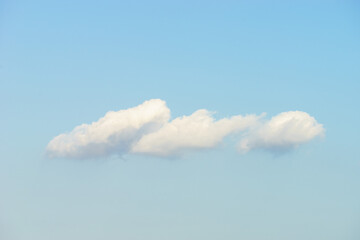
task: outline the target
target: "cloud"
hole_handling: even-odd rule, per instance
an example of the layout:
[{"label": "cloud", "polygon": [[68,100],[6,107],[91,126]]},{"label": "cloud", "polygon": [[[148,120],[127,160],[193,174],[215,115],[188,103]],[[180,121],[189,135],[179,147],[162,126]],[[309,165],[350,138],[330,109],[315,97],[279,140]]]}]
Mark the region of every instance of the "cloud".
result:
[{"label": "cloud", "polygon": [[213,113],[203,109],[197,110],[193,114],[176,118],[170,121],[170,112],[165,102],[159,99],[152,99],[136,107],[115,112],[111,111],[97,121],[90,124],[83,124],[74,128],[71,132],[59,135],[50,141],[46,149],[47,156],[51,158],[75,158],[80,159],[105,157],[113,155],[120,155],[129,153],[151,155],[166,157],[179,156],[186,152],[193,150],[214,148],[220,144],[226,136],[233,134],[240,138],[239,146],[240,152],[246,152],[252,149],[281,150],[291,149],[316,137],[323,134],[324,130],[321,124],[317,123],[315,119],[306,113],[298,111],[281,113],[268,121],[263,119],[264,115],[248,115],[244,116],[238,115],[218,120],[213,119]]},{"label": "cloud", "polygon": [[62,134],[56,137],[48,144],[46,152],[48,156],[52,158],[56,157],[67,158],[94,158],[112,155],[113,154],[123,154],[129,152],[134,144],[145,134],[158,130],[170,119],[170,111],[167,107],[165,102],[158,99],[154,99],[146,102],[136,107],[125,110],[121,110],[116,112],[111,111],[97,121],[90,124],[83,124],[77,127],[69,133]]},{"label": "cloud", "polygon": [[186,150],[212,148],[219,144],[225,136],[244,130],[255,124],[259,117],[252,115],[246,116],[244,117],[239,115],[215,121],[210,112],[204,109],[200,109],[189,116],[184,116],[167,123],[157,131],[148,134],[144,136],[136,143],[132,149],[132,152],[137,153],[142,153],[154,155],[165,156],[179,155]]},{"label": "cloud", "polygon": [[249,134],[240,141],[239,146],[240,151],[246,152],[252,149],[262,149],[274,151],[282,151],[291,149],[296,147],[303,143],[307,142],[316,137],[324,135],[324,129],[322,125],[318,123],[315,119],[305,112],[297,111],[291,111],[287,112],[284,112],[272,118],[271,120],[258,125],[256,129],[249,132]]}]

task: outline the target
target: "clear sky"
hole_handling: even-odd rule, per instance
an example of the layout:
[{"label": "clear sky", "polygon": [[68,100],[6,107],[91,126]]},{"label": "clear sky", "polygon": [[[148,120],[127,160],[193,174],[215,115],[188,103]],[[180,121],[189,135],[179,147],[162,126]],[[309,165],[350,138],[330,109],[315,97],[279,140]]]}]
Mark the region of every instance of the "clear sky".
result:
[{"label": "clear sky", "polygon": [[[360,4],[356,1],[89,1],[1,0],[0,5],[0,234],[0,240],[101,240],[201,240],[356,240],[360,239],[360,159],[358,137],[360,133],[359,92],[360,86]],[[215,147],[194,151],[172,158],[127,153],[94,159],[50,158],[46,157],[46,147],[55,136],[72,131],[76,126],[96,121],[108,112],[135,107],[150,99],[163,99],[170,110],[172,119],[203,109],[216,112],[214,119],[220,119],[238,115],[267,113],[267,120],[280,113],[296,110],[306,112],[325,128],[325,137],[316,138],[288,151],[276,153],[259,148],[244,154],[238,152],[231,136]]]}]

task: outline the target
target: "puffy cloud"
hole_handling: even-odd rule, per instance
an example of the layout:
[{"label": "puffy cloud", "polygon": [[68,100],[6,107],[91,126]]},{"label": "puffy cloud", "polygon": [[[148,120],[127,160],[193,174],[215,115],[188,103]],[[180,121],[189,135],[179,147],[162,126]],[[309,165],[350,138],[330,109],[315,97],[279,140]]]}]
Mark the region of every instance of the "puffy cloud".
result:
[{"label": "puffy cloud", "polygon": [[213,119],[212,114],[208,111],[204,109],[195,112],[191,115],[177,118],[170,122],[165,124],[162,128],[157,131],[148,134],[144,136],[136,143],[132,149],[132,152],[139,153],[143,153],[163,156],[178,155],[187,150],[196,149],[211,148],[216,146],[222,141],[224,137],[232,133],[235,133],[248,128],[256,123],[259,117],[254,115],[244,116],[234,116],[230,118],[226,118],[216,121]]},{"label": "puffy cloud", "polygon": [[111,111],[97,121],[90,124],[83,124],[77,127],[69,133],[62,134],[51,140],[47,147],[47,156],[52,157],[77,158],[93,158],[106,156],[114,154],[121,154],[129,152],[133,144],[141,138],[144,134],[155,131],[161,127],[170,119],[170,112],[163,100],[155,99],[146,102],[136,107],[125,110],[121,110],[116,112]]},{"label": "puffy cloud", "polygon": [[257,128],[251,131],[240,141],[239,146],[241,152],[246,152],[252,149],[262,149],[276,151],[281,151],[291,149],[316,137],[324,135],[324,130],[323,126],[307,113],[299,111],[291,111],[287,112],[284,112],[274,117],[269,121],[259,124]]},{"label": "puffy cloud", "polygon": [[70,133],[61,134],[50,141],[46,150],[47,155],[52,158],[93,158],[104,157],[116,154],[120,155],[128,153],[153,155],[166,157],[171,156],[178,156],[189,150],[212,148],[221,143],[226,136],[237,133],[240,138],[239,148],[243,152],[259,148],[271,150],[288,149],[308,141],[324,132],[322,125],[318,124],[315,119],[306,113],[297,111],[281,113],[268,121],[263,120],[263,115],[258,116],[254,115],[236,116],[215,120],[212,113],[204,109],[199,110],[188,116],[179,117],[170,121],[170,112],[165,102],[159,99],[152,99],[136,107],[115,112],[111,111],[97,121],[90,124],[83,124],[74,128]]}]

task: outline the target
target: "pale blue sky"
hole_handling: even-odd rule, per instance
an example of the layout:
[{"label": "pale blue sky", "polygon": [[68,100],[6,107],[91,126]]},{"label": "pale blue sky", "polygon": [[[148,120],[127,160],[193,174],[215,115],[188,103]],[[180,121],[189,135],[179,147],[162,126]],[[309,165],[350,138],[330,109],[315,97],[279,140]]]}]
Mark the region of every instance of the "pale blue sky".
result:
[{"label": "pale blue sky", "polygon": [[[358,150],[360,86],[360,4],[355,1],[280,1],[185,1],[180,2],[158,1],[13,1],[2,0],[0,4],[0,106],[1,110],[0,159],[0,240],[76,240],[80,239],[173,240],[225,239],[230,240],[360,240],[360,155]],[[79,124],[96,121],[108,111],[130,108],[152,98],[160,98],[167,102],[173,117],[190,114],[197,109],[204,108],[217,112],[216,118],[245,114],[266,112],[272,116],[284,111],[299,110],[308,113],[326,128],[326,137],[312,141],[280,156],[257,150],[241,156],[230,144],[208,151],[199,151],[174,160],[134,155],[94,160],[48,159],[44,157],[45,147],[54,136],[71,130]]]}]

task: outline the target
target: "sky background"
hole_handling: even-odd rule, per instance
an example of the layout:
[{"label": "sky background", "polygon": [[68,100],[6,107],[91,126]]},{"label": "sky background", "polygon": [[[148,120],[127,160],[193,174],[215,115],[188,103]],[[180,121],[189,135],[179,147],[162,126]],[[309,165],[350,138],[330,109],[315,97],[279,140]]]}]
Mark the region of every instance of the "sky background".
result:
[{"label": "sky background", "polygon": [[[356,1],[137,1],[21,1],[0,0],[0,229],[0,240],[75,240],[82,239],[171,240],[196,239],[219,240],[356,240],[360,239],[360,157],[358,144],[360,114],[358,108],[360,101],[360,4]],[[173,118],[191,113],[202,108],[217,112],[215,118],[221,118],[239,114],[259,114],[266,112],[270,117],[284,111],[299,110],[308,113],[326,128],[326,137],[312,141],[288,153],[277,155],[257,150],[241,156],[229,143],[208,151],[199,151],[174,160],[134,155],[93,160],[49,159],[44,157],[45,147],[52,138],[81,124],[96,121],[108,111],[131,108],[153,98],[160,98],[167,102]]]}]

